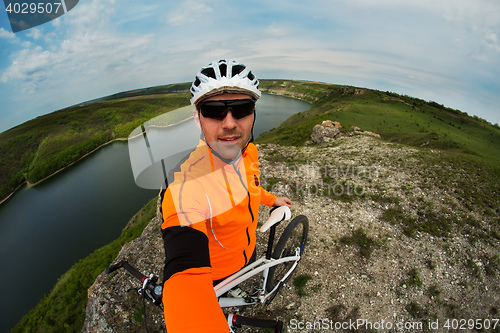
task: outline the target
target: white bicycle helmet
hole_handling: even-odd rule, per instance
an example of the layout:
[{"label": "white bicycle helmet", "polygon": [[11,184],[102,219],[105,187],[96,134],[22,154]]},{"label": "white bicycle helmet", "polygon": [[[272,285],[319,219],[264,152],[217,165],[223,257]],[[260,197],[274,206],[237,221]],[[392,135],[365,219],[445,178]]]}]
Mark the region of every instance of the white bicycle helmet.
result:
[{"label": "white bicycle helmet", "polygon": [[190,101],[192,105],[195,105],[203,100],[212,96],[226,92],[238,92],[248,94],[256,100],[260,98],[261,92],[258,90],[259,82],[249,69],[245,65],[229,59],[222,59],[211,63],[206,67],[202,68],[195,78],[190,89],[192,97]]}]

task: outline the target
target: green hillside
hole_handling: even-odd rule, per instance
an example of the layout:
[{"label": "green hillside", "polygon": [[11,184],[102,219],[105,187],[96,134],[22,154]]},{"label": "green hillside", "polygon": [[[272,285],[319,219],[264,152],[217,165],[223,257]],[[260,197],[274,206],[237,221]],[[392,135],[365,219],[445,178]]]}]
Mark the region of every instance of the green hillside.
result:
[{"label": "green hillside", "polygon": [[[310,134],[315,124],[327,119],[338,121],[347,129],[352,125],[380,134],[383,139],[419,147],[451,150],[477,157],[494,167],[500,164],[500,128],[481,119],[469,116],[463,112],[445,107],[437,103],[392,93],[337,85],[298,81],[285,81],[263,80],[260,88],[264,92],[298,98],[312,103],[313,107],[309,110],[290,117],[278,128],[260,136],[259,142],[275,142],[287,145],[301,145],[310,139]],[[144,122],[165,112],[189,104],[189,82],[134,90],[116,94],[70,107],[32,120],[0,134],[0,201],[26,181],[35,183],[72,163],[101,145],[115,139],[127,137],[132,130]]]},{"label": "green hillside", "polygon": [[414,146],[449,150],[474,156],[495,167],[500,165],[500,128],[476,117],[470,117],[466,113],[445,107],[435,102],[427,102],[420,99],[399,95],[395,93],[335,85],[296,81],[266,81],[261,82],[261,89],[265,92],[283,95],[302,99],[314,103],[310,110],[294,115],[285,121],[280,127],[263,134],[259,138],[259,142],[274,142],[286,145],[303,145],[310,137],[313,126],[327,119],[340,122],[346,130],[353,125],[380,134],[382,139]]},{"label": "green hillside", "polygon": [[0,201],[11,193],[20,185],[26,181],[35,183],[72,163],[101,145],[115,139],[128,137],[131,131],[144,122],[166,112],[189,104],[188,84],[177,84],[143,89],[117,94],[93,101],[74,106],[34,119],[0,134]]}]

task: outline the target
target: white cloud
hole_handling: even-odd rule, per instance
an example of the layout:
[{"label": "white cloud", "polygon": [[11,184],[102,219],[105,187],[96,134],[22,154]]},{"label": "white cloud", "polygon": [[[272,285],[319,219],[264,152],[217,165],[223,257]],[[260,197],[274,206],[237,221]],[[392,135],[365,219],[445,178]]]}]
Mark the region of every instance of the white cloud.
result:
[{"label": "white cloud", "polygon": [[273,37],[277,37],[277,38],[286,36],[288,33],[288,31],[283,27],[277,24],[271,24],[265,29],[265,33],[269,36]]},{"label": "white cloud", "polygon": [[180,6],[178,7],[167,15],[167,21],[170,25],[174,26],[178,26],[183,25],[199,22],[200,29],[203,29],[203,24],[202,22],[206,21],[213,11],[211,7],[206,4],[209,1],[191,0],[181,2]]},{"label": "white cloud", "polygon": [[32,29],[29,29],[26,35],[31,38],[35,39],[35,40],[40,38],[42,35],[41,31],[39,29],[35,28],[30,28]]},{"label": "white cloud", "polygon": [[488,47],[497,51],[498,52],[500,52],[500,45],[498,41],[497,35],[493,32],[489,32],[485,34],[484,39]]},{"label": "white cloud", "polygon": [[[490,33],[500,34],[500,6],[498,0],[477,0],[473,1],[465,0],[416,0],[410,1],[388,0],[370,1],[372,0],[352,0],[352,3],[364,8],[387,10],[391,10],[398,15],[405,15],[405,13],[412,13],[413,17],[439,18],[449,25],[439,24],[440,31],[430,31],[425,28],[425,23],[423,28],[432,34],[438,35],[444,33],[454,33],[461,36],[461,40],[466,37],[485,42],[482,46],[488,46],[488,40],[481,38]],[[389,27],[391,22],[387,22]]]},{"label": "white cloud", "polygon": [[112,29],[113,25],[110,23],[116,7],[114,0],[91,0],[87,1],[80,1],[79,4],[66,14],[50,22],[60,33],[74,35],[74,34],[87,33],[91,31],[99,31],[105,29]]},{"label": "white cloud", "polygon": [[0,38],[5,39],[13,39],[15,38],[15,34],[6,30],[2,27],[0,27]]},{"label": "white cloud", "polygon": [[7,82],[11,80],[24,80],[33,83],[42,80],[46,77],[46,66],[52,62],[50,52],[44,50],[40,47],[29,44],[28,46],[17,53],[13,62],[0,76],[0,82]]},{"label": "white cloud", "polygon": [[[110,13],[114,10],[108,7],[113,1],[104,2],[100,1],[93,1],[79,4],[72,12],[78,14],[66,19],[62,33],[66,38],[59,40],[57,34],[51,34],[49,38],[43,39],[48,45],[41,44],[37,45],[29,42],[25,42],[22,49],[11,54],[11,58],[15,60],[0,76],[1,82],[7,82],[11,80],[24,80],[32,84],[44,79],[48,74],[58,82],[70,73],[73,78],[77,78],[80,74],[99,73],[104,74],[115,71],[124,65],[136,63],[148,53],[147,48],[152,42],[149,35],[127,34],[121,34],[113,32],[109,23]],[[35,28],[26,35],[36,40],[41,36],[41,32]]]}]

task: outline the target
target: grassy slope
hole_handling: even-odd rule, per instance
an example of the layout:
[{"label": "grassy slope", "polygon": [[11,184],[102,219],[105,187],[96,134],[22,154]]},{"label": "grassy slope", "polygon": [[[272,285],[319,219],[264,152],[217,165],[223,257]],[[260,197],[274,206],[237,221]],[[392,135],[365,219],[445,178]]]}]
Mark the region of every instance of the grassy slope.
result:
[{"label": "grassy slope", "polygon": [[71,107],[46,115],[39,117],[0,134],[0,200],[6,197],[17,187],[25,181],[34,183],[50,175],[74,162],[97,147],[111,140],[128,136],[132,130],[147,120],[166,112],[189,104],[189,93],[177,91],[182,90],[187,91],[187,84],[180,84],[143,89],[139,91],[125,92],[94,101]]},{"label": "grassy slope", "polygon": [[301,145],[309,139],[313,126],[325,120],[339,121],[346,129],[352,125],[380,134],[384,140],[394,141],[414,146],[444,149],[476,156],[493,167],[500,165],[500,128],[456,110],[450,109],[436,103],[400,95],[364,89],[361,94],[355,94],[355,89],[334,85],[307,82],[285,81],[263,81],[261,85],[263,91],[296,97],[313,102],[313,107],[309,110],[292,116],[279,127],[261,135],[259,142],[275,142],[286,145]]}]

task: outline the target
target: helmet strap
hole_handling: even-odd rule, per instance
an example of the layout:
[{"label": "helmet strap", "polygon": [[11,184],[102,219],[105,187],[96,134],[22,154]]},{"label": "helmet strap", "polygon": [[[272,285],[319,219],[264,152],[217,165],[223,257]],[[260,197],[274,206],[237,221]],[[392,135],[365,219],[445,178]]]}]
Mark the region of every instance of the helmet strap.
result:
[{"label": "helmet strap", "polygon": [[252,144],[254,140],[254,136],[253,132],[256,118],[256,112],[254,112],[254,119],[251,130],[251,135],[248,141],[245,146],[242,150],[242,154],[243,153],[251,142]]}]

